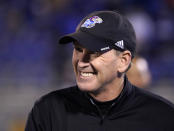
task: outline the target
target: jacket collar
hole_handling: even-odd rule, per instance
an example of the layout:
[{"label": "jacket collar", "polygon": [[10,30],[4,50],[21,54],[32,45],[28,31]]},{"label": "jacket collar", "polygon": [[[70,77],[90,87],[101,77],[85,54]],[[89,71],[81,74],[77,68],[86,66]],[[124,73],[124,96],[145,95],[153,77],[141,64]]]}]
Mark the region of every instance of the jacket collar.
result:
[{"label": "jacket collar", "polygon": [[[79,86],[75,86],[71,92],[68,96],[72,103],[73,103],[79,106],[79,109],[83,112],[95,114],[97,113],[98,115],[98,112],[96,108],[92,102],[91,101],[89,95],[85,92],[80,91],[78,87]],[[124,110],[126,110],[128,104],[133,95],[133,87],[129,81],[128,80],[126,76],[125,75],[124,83],[124,87],[120,94],[115,101],[115,103],[111,110],[109,114],[111,115],[115,115]]]}]

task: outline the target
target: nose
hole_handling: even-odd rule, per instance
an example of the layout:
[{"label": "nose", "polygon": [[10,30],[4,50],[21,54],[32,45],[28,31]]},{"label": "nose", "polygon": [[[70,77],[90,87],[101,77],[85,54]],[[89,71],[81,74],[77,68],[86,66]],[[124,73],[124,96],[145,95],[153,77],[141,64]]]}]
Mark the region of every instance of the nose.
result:
[{"label": "nose", "polygon": [[90,54],[88,50],[87,49],[83,49],[83,51],[82,51],[80,60],[83,62],[88,63],[90,60]]},{"label": "nose", "polygon": [[78,67],[85,67],[89,66],[90,59],[90,55],[88,51],[85,49],[84,48],[81,54],[81,57],[80,57],[78,65],[80,66]]},{"label": "nose", "polygon": [[78,65],[81,69],[82,68],[88,67],[90,64],[86,62],[80,61],[79,60]]}]

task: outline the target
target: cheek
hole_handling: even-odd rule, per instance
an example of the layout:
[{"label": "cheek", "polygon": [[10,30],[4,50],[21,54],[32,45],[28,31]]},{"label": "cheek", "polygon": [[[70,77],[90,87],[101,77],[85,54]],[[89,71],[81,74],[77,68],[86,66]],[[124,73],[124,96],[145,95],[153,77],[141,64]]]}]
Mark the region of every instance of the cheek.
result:
[{"label": "cheek", "polygon": [[97,70],[98,74],[98,76],[101,80],[102,81],[103,79],[107,80],[105,79],[110,79],[110,77],[112,77],[116,76],[117,70],[117,65],[118,67],[117,62],[116,60],[107,60],[103,61],[97,60],[96,61],[92,61],[94,62],[92,63],[94,68]]},{"label": "cheek", "polygon": [[73,55],[75,55],[73,51],[72,59],[72,63],[74,66],[75,60],[75,56]]},{"label": "cheek", "polygon": [[75,72],[77,65],[76,67],[77,64],[77,60],[78,62],[77,57],[77,56],[75,52],[76,51],[73,51],[72,62],[72,64]]},{"label": "cheek", "polygon": [[116,70],[117,68],[116,69],[117,65],[117,61],[115,60],[107,60],[97,59],[91,62],[91,63],[94,67],[96,70],[103,72],[103,71]]}]

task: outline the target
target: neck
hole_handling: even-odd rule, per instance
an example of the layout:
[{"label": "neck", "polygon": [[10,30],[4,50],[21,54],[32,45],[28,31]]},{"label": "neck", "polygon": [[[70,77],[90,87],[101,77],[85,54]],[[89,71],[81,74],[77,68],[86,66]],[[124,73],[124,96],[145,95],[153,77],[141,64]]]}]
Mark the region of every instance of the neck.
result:
[{"label": "neck", "polygon": [[111,83],[104,86],[103,87],[100,91],[89,93],[92,97],[98,101],[104,102],[113,100],[114,99],[118,97],[122,90],[124,85],[124,78],[122,77],[117,79],[116,79],[111,82]]}]

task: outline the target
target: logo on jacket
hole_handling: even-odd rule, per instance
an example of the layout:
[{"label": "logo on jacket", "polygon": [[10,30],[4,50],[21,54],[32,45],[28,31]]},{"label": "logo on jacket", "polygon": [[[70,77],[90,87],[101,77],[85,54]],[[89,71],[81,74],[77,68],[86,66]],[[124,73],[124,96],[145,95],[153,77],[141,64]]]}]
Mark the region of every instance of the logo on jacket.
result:
[{"label": "logo on jacket", "polygon": [[81,26],[81,27],[90,28],[94,27],[97,22],[99,24],[103,22],[103,20],[101,18],[97,16],[94,16],[90,18],[85,21]]}]

